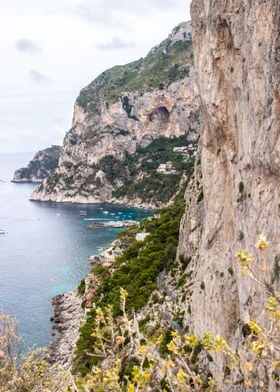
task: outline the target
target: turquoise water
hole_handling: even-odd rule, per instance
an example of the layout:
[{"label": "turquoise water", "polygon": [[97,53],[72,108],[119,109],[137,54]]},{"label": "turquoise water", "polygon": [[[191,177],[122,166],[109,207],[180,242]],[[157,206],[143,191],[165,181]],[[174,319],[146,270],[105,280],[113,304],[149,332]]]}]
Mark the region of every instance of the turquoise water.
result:
[{"label": "turquoise water", "polygon": [[79,205],[32,202],[28,200],[33,188],[32,184],[14,184],[9,181],[12,177],[13,171],[27,162],[32,155],[0,155],[0,230],[4,230],[6,234],[0,234],[0,309],[11,315],[16,316],[19,322],[19,333],[23,337],[25,349],[33,345],[43,346],[49,343],[51,325],[49,321],[52,314],[51,300],[53,296],[75,288],[79,282],[89,271],[88,255],[99,254],[114,239],[120,229],[96,228],[89,228],[92,219],[108,219],[112,220],[131,219],[139,220],[150,214],[146,211],[110,205]]}]

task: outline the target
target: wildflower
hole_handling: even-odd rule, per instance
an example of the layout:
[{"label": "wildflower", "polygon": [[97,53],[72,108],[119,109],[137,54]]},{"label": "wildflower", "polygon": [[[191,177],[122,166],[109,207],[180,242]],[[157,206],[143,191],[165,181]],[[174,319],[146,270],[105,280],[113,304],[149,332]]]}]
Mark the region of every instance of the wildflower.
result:
[{"label": "wildflower", "polygon": [[177,378],[180,385],[182,385],[186,384],[187,380],[187,375],[182,368],[180,368],[177,374]]},{"label": "wildflower", "polygon": [[255,245],[256,249],[258,249],[262,251],[266,250],[268,248],[269,244],[269,243],[264,236],[260,236],[260,238],[256,244]]},{"label": "wildflower", "polygon": [[248,253],[246,250],[241,250],[240,252],[236,253],[236,255],[235,256],[240,263],[242,267],[246,268],[247,267],[253,262],[253,255]]},{"label": "wildflower", "polygon": [[131,383],[128,384],[127,392],[135,392],[135,388],[133,384]]},{"label": "wildflower", "polygon": [[140,345],[137,349],[138,354],[144,357],[145,356],[148,354],[148,350],[147,347],[141,346]]},{"label": "wildflower", "polygon": [[115,339],[117,345],[119,346],[123,344],[125,340],[125,338],[121,336],[117,336]]},{"label": "wildflower", "polygon": [[253,369],[253,364],[250,362],[246,362],[244,365],[244,371],[247,373],[252,371]]},{"label": "wildflower", "polygon": [[251,380],[245,379],[244,381],[244,385],[247,389],[248,388],[252,387],[252,383]]}]

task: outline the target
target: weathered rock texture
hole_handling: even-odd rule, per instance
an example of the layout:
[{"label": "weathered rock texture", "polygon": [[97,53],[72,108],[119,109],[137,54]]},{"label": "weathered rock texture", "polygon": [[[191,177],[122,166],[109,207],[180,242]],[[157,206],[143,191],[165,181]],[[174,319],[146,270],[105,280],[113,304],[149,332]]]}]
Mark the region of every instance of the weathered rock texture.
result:
[{"label": "weathered rock texture", "polygon": [[[81,91],[75,105],[72,128],[65,137],[57,171],[36,189],[32,196],[32,200],[43,200],[80,202],[89,203],[109,201],[115,200],[113,192],[126,184],[130,173],[124,178],[125,168],[119,173],[109,167],[106,158],[121,160],[134,154],[138,148],[147,146],[155,139],[162,137],[173,138],[186,135],[186,141],[197,141],[200,122],[200,106],[197,89],[193,81],[193,60],[191,40],[191,26],[189,22],[183,23],[176,27],[167,40],[150,51],[146,58],[121,67],[115,67],[103,73],[87,87]],[[147,172],[138,174],[145,176]],[[142,201],[137,199],[137,204]]]},{"label": "weathered rock texture", "polygon": [[[201,168],[199,161],[195,179],[186,192],[187,210],[181,226],[179,253],[193,258],[188,270],[193,270],[194,285],[190,305],[192,310],[188,321],[195,333],[202,334],[206,329],[220,334],[233,343],[240,343],[242,326],[247,323],[249,316],[258,317],[262,315],[265,293],[262,287],[248,278],[242,277],[234,256],[236,251],[246,249],[255,253],[254,245],[262,233],[270,242],[270,247],[265,256],[269,270],[266,279],[279,286],[280,223],[279,218],[280,200],[279,196],[280,174],[280,101],[279,89],[280,75],[280,4],[278,0],[243,1],[239,0],[192,0],[192,10],[194,53],[197,78],[205,121],[201,141]],[[274,390],[271,384],[269,391]]]},{"label": "weathered rock texture", "polygon": [[50,173],[57,169],[61,147],[54,145],[50,147],[40,151],[36,153],[33,159],[29,162],[28,166],[17,170],[14,174],[13,178],[13,182],[41,182],[48,177]]},{"label": "weathered rock texture", "polygon": [[82,307],[82,300],[76,291],[66,293],[54,297],[52,302],[54,309],[54,315],[52,318],[53,323],[52,330],[52,341],[50,345],[51,355],[51,363],[55,363],[55,366],[60,365],[66,369],[70,368],[73,358],[76,340],[78,339],[79,334],[79,330],[85,319],[85,312]]}]

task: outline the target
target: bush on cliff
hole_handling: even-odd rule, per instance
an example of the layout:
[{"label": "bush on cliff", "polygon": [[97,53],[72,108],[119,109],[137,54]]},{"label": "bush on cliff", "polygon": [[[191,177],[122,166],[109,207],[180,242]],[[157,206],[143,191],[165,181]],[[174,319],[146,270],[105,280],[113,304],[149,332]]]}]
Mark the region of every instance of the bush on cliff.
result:
[{"label": "bush on cliff", "polygon": [[[95,304],[103,310],[108,306],[112,306],[112,311],[115,317],[121,314],[119,298],[119,291],[121,287],[128,292],[127,302],[127,312],[131,314],[146,305],[151,294],[156,288],[156,283],[157,277],[161,271],[169,269],[175,259],[178,242],[180,220],[185,208],[183,202],[178,202],[171,206],[160,210],[160,218],[148,218],[141,222],[138,232],[146,232],[151,234],[143,241],[135,241],[135,228],[133,227],[125,231],[120,234],[120,239],[125,245],[125,249],[122,255],[115,260],[114,271],[112,275],[104,273],[104,269],[100,270],[100,267],[93,268],[93,273],[101,279],[101,284],[97,289],[95,295]],[[95,323],[95,311],[88,318],[86,324],[82,327],[79,339],[77,343],[76,357],[74,369],[80,371],[84,374],[88,372],[92,364],[97,359],[91,356],[91,349],[94,345],[94,340],[91,335],[92,327]]]}]

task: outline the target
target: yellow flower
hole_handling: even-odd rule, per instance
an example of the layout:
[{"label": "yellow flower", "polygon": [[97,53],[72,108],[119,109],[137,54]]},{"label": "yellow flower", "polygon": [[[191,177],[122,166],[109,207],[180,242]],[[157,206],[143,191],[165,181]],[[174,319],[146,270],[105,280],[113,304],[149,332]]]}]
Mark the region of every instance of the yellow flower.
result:
[{"label": "yellow flower", "polygon": [[247,268],[253,261],[253,255],[248,253],[246,250],[241,250],[241,251],[236,253],[235,256],[243,268]]},{"label": "yellow flower", "polygon": [[127,392],[135,392],[135,389],[133,384],[129,383],[127,390]]},{"label": "yellow flower", "polygon": [[167,345],[168,350],[172,352],[174,354],[179,354],[178,347],[177,349],[175,342],[174,344],[174,340],[173,340],[168,344]]},{"label": "yellow flower", "polygon": [[128,293],[125,289],[121,288],[120,289],[120,293],[121,299],[127,298],[128,294]]},{"label": "yellow flower", "polygon": [[187,379],[187,375],[181,367],[177,373],[177,377],[179,384],[186,384]]},{"label": "yellow flower", "polygon": [[269,243],[264,236],[260,236],[260,238],[256,244],[255,245],[256,248],[262,251],[266,250],[269,246]]},{"label": "yellow flower", "polygon": [[147,348],[143,346],[139,346],[137,349],[138,354],[142,356],[146,356],[148,354],[148,350]]},{"label": "yellow flower", "polygon": [[252,333],[256,335],[259,335],[263,330],[257,323],[255,320],[251,319],[250,318],[249,325],[251,332]]},{"label": "yellow flower", "polygon": [[200,342],[197,336],[191,335],[185,335],[184,338],[186,345],[193,349],[197,347],[200,343]]}]

